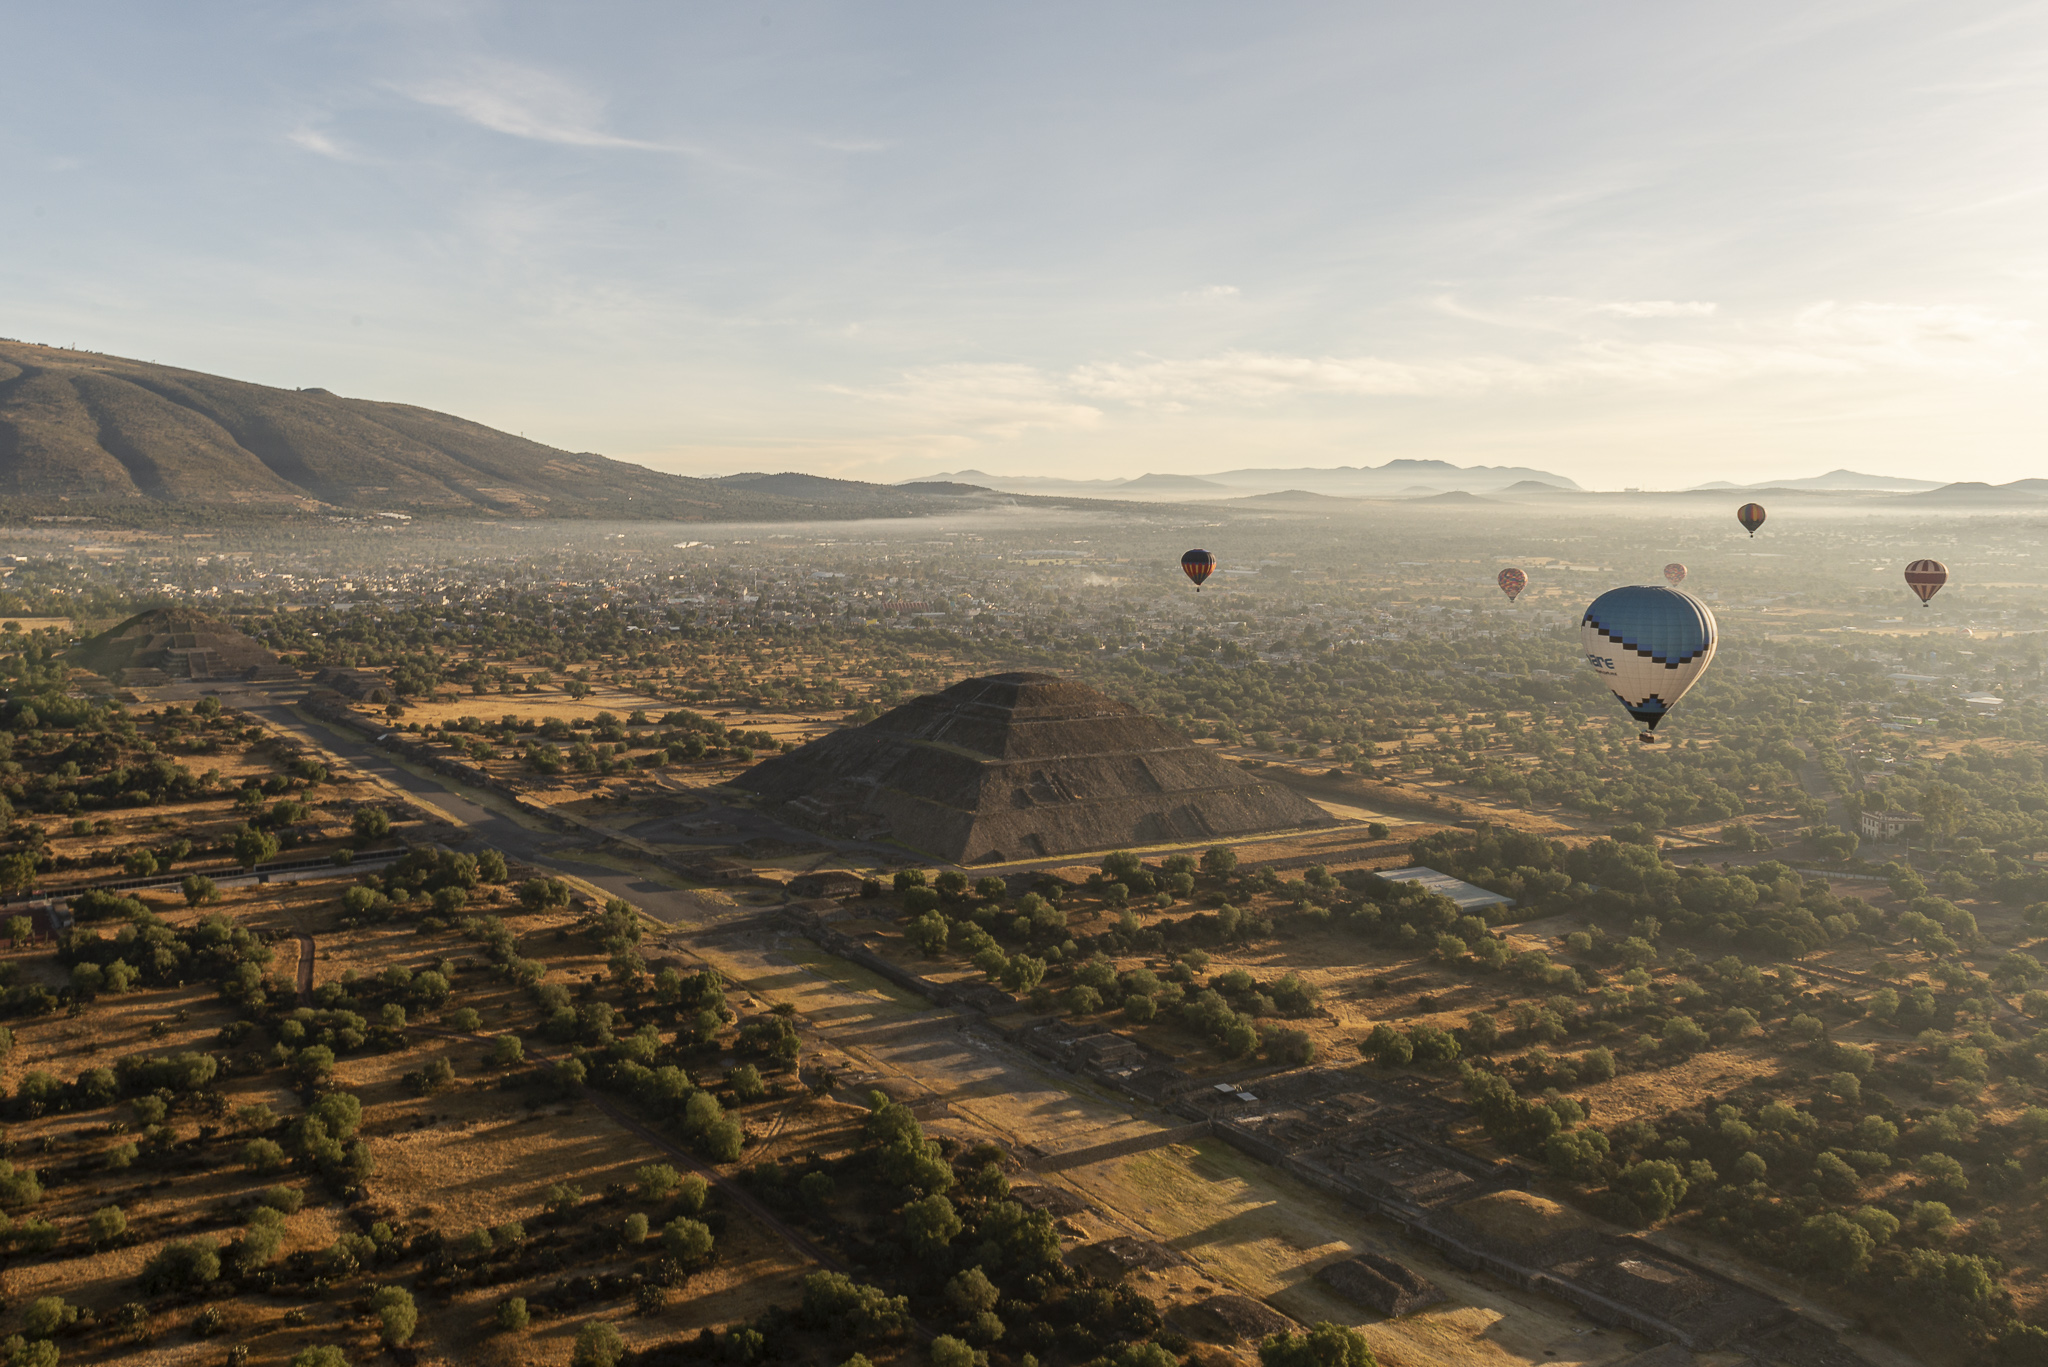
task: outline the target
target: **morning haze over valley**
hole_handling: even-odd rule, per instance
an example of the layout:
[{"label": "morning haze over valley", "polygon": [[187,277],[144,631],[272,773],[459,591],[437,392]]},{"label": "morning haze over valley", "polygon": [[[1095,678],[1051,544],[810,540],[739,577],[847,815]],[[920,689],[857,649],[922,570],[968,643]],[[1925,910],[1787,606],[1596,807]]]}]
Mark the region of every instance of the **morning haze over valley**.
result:
[{"label": "morning haze over valley", "polygon": [[2027,1367],[2048,1362],[2048,523],[2043,372],[2042,16],[2000,5],[1332,8],[489,5],[54,9],[10,22],[0,380],[0,1364],[980,1367]]}]

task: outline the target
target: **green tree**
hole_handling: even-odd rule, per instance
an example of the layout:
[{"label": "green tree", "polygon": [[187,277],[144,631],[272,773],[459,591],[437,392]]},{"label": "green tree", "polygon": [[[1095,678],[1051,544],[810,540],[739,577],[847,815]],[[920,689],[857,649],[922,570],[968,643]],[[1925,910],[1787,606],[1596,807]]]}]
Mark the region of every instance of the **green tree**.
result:
[{"label": "green tree", "polygon": [[1645,1224],[1656,1224],[1669,1217],[1688,1192],[1688,1181],[1676,1164],[1666,1160],[1645,1160],[1624,1169],[1615,1179],[1614,1190],[1626,1198],[1629,1213]]},{"label": "green tree", "polygon": [[1305,1331],[1284,1333],[1267,1338],[1259,1347],[1260,1367],[1377,1367],[1376,1359],[1363,1335],[1353,1329],[1324,1321]]},{"label": "green tree", "polygon": [[351,818],[351,825],[354,838],[357,844],[366,846],[387,837],[391,829],[390,816],[382,807],[364,806],[356,809]]},{"label": "green tree", "polygon": [[188,906],[196,906],[217,901],[219,896],[218,889],[212,880],[197,874],[187,874],[181,882],[181,890]]},{"label": "green tree", "polygon": [[238,863],[246,869],[275,858],[280,848],[277,839],[268,832],[245,823],[236,830],[231,839],[231,850]]},{"label": "green tree", "polygon": [[528,1326],[530,1318],[526,1299],[522,1297],[511,1297],[500,1303],[495,1316],[497,1326],[500,1330],[508,1332],[523,1332]]},{"label": "green tree", "polygon": [[1861,1269],[1870,1257],[1876,1242],[1867,1228],[1838,1213],[1827,1212],[1808,1218],[1801,1227],[1798,1238],[1801,1254],[1810,1264],[1836,1276],[1845,1276]]},{"label": "green tree", "polygon": [[906,1205],[900,1213],[901,1226],[912,1248],[920,1257],[933,1258],[943,1252],[964,1227],[951,1201],[945,1195],[933,1194]]}]

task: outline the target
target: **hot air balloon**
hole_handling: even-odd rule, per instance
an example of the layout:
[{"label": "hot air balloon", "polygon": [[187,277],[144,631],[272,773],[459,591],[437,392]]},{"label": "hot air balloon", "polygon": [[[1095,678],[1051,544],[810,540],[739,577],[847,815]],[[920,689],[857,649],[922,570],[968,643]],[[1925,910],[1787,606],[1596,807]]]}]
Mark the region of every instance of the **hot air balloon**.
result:
[{"label": "hot air balloon", "polygon": [[1603,593],[1586,609],[1581,623],[1582,645],[1591,666],[1644,729],[1639,739],[1648,744],[1657,725],[1705,670],[1715,653],[1718,631],[1712,612],[1697,598],[1675,587],[1625,586]]},{"label": "hot air balloon", "polygon": [[1921,559],[1911,563],[1905,568],[1904,576],[1906,583],[1921,599],[1925,608],[1931,599],[1946,583],[1948,572],[1944,563],[1931,559]]},{"label": "hot air balloon", "polygon": [[1186,552],[1181,559],[1181,567],[1186,575],[1194,582],[1197,593],[1206,579],[1213,573],[1216,566],[1216,558],[1212,553],[1201,549],[1194,549]]},{"label": "hot air balloon", "polygon": [[1762,505],[1752,502],[1741,506],[1737,511],[1737,519],[1753,538],[1756,531],[1766,521],[1766,512]]},{"label": "hot air balloon", "polygon": [[1664,567],[1663,575],[1671,585],[1676,586],[1683,582],[1689,572],[1683,563],[1673,562]]},{"label": "hot air balloon", "polygon": [[1525,572],[1517,568],[1510,567],[1502,570],[1497,577],[1498,585],[1512,603],[1528,585],[1528,578]]}]

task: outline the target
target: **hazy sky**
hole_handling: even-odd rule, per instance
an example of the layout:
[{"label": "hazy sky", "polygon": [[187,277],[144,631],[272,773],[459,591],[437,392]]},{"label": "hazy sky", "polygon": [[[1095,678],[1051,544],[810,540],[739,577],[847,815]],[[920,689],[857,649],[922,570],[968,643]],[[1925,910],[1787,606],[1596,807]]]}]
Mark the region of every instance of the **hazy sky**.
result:
[{"label": "hazy sky", "polygon": [[1820,2],[1176,4],[472,4],[409,0],[388,4],[78,4],[13,7],[0,50],[0,333],[291,386],[424,404],[558,444],[690,473],[795,468],[885,480],[956,469],[1086,476],[1432,458],[1543,466],[1597,487],[1663,487],[1834,469],[1995,480],[2043,474],[2048,292],[2048,7],[2038,4]]}]

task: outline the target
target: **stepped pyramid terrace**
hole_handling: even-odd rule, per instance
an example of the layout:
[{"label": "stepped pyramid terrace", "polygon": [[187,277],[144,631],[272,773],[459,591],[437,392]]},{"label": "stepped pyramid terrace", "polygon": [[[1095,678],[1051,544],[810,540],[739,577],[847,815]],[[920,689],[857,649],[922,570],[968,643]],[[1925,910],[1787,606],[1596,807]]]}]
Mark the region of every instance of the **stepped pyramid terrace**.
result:
[{"label": "stepped pyramid terrace", "polygon": [[156,687],[180,680],[275,681],[297,679],[297,673],[261,644],[228,624],[184,609],[166,608],[143,612],[75,646],[63,656],[66,664],[98,675],[121,687]]},{"label": "stepped pyramid terrace", "polygon": [[791,819],[845,836],[889,839],[952,862],[981,864],[1131,847],[1229,838],[1333,823],[1324,810],[1276,782],[1246,773],[1151,718],[1093,688],[1049,674],[1019,672],[970,679],[898,707],[864,726],[840,730],[745,772],[735,784],[778,804]]}]

